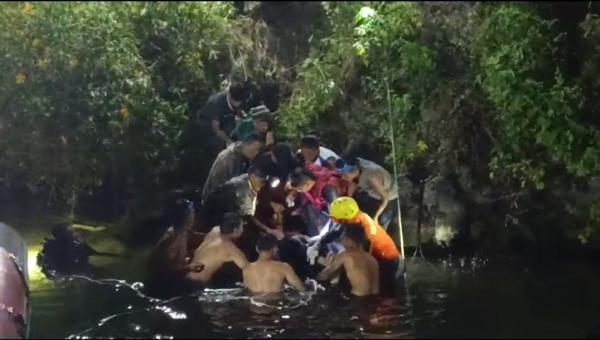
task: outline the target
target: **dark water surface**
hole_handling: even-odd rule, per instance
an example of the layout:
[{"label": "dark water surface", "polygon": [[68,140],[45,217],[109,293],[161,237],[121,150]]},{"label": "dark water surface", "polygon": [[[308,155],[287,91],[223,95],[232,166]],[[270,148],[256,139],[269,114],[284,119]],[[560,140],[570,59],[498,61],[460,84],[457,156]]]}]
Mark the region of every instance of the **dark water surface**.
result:
[{"label": "dark water surface", "polygon": [[[408,260],[406,289],[400,288],[396,298],[351,299],[334,290],[312,292],[301,294],[290,291],[269,300],[252,299],[240,289],[210,290],[168,301],[152,301],[126,284],[113,280],[90,281],[84,277],[52,282],[35,275],[32,280],[32,298],[33,310],[30,337],[35,338],[95,337],[110,338],[167,338],[176,337],[248,338],[311,337],[356,338],[489,337],[585,337],[600,325],[600,268],[592,264],[569,262],[539,264],[516,259],[451,258],[441,261]],[[127,280],[129,285],[140,279],[142,253],[135,257],[110,263],[99,269],[98,277]]]}]

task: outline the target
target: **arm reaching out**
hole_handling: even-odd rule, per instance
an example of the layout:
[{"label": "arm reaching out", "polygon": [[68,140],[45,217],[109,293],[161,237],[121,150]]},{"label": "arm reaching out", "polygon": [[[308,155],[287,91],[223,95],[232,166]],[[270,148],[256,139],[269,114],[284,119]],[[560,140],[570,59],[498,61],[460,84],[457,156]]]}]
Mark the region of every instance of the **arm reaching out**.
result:
[{"label": "arm reaching out", "polygon": [[380,216],[386,208],[388,204],[389,200],[388,197],[388,193],[385,189],[381,182],[374,179],[369,180],[369,186],[371,186],[376,193],[381,197],[381,203],[373,218],[377,223],[378,221]]},{"label": "arm reaching out", "polygon": [[317,280],[323,281],[329,279],[341,269],[343,265],[344,259],[345,258],[344,253],[341,254],[336,256],[330,264],[318,275]]},{"label": "arm reaching out", "polygon": [[289,264],[285,263],[284,266],[285,273],[285,277],[286,281],[290,284],[296,289],[301,292],[304,292],[306,289],[303,282],[300,279],[296,274],[293,269]]},{"label": "arm reaching out", "polygon": [[212,122],[212,129],[214,133],[228,145],[234,142],[233,141],[220,127],[220,124],[218,119],[213,119]]},{"label": "arm reaching out", "polygon": [[235,245],[231,244],[229,249],[230,255],[230,260],[233,261],[242,271],[249,263],[244,254],[240,249],[235,246]]}]

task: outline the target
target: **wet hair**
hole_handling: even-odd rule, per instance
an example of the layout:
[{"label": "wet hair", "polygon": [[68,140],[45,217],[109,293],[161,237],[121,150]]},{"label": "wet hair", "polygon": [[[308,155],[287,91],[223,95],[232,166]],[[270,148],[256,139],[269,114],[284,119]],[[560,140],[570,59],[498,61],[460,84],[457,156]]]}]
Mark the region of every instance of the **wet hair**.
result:
[{"label": "wet hair", "polygon": [[65,239],[69,237],[70,237],[71,233],[71,224],[69,223],[61,223],[54,225],[51,230],[51,232],[52,236],[56,239]]},{"label": "wet hair", "polygon": [[242,143],[247,145],[255,143],[259,143],[263,144],[263,142],[262,138],[258,133],[254,132],[248,134],[243,138]]},{"label": "wet hair", "polygon": [[318,150],[320,146],[320,142],[317,136],[309,135],[308,136],[304,136],[301,140],[301,148],[306,148],[314,150]]},{"label": "wet hair", "polygon": [[169,221],[175,230],[179,230],[183,228],[188,217],[193,212],[194,206],[193,202],[186,199],[177,199],[174,203],[170,208],[168,213],[168,217]]},{"label": "wet hair", "polygon": [[226,235],[232,234],[235,230],[241,227],[242,220],[241,219],[240,214],[239,214],[235,212],[229,212],[224,214],[220,228],[221,234]]},{"label": "wet hair", "polygon": [[277,239],[274,235],[270,234],[267,234],[267,235],[260,237],[258,241],[257,242],[257,249],[259,252],[262,251],[269,251],[273,249],[277,246]]},{"label": "wet hair", "polygon": [[316,181],[317,177],[312,173],[306,169],[301,167],[299,167],[294,170],[294,172],[289,176],[290,184],[292,187],[296,188],[303,185],[312,180],[312,181]]},{"label": "wet hair", "polygon": [[342,227],[344,231],[343,237],[347,237],[353,241],[356,244],[361,247],[365,245],[367,238],[365,232],[363,228],[360,224],[343,224]]},{"label": "wet hair", "polygon": [[250,94],[250,90],[248,85],[246,82],[236,81],[235,81],[230,84],[229,89],[229,93],[232,99],[236,101],[244,102],[245,101],[249,98]]}]

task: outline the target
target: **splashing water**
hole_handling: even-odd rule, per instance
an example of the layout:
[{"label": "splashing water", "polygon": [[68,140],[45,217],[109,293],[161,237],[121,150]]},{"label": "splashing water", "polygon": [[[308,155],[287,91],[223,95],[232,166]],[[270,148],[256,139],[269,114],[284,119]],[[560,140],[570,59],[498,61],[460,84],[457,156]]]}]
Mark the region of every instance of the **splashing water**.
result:
[{"label": "splashing water", "polygon": [[[93,326],[66,337],[72,339],[83,339],[88,338],[87,334],[92,334],[103,327],[108,327],[110,322],[115,322],[123,318],[142,313],[158,311],[174,320],[186,320],[189,316],[184,312],[178,311],[168,304],[187,298],[194,298],[195,302],[220,304],[238,301],[247,301],[255,307],[266,308],[280,311],[285,310],[293,310],[308,305],[315,295],[320,291],[325,291],[325,288],[312,279],[306,279],[307,291],[299,293],[294,291],[291,286],[286,285],[282,295],[283,299],[278,299],[279,305],[273,305],[259,300],[265,299],[270,300],[271,294],[245,295],[244,288],[214,289],[207,288],[198,293],[176,297],[166,300],[150,297],[141,292],[144,286],[139,281],[131,284],[124,280],[112,279],[95,279],[81,275],[72,275],[65,278],[69,282],[76,279],[103,286],[112,286],[117,293],[121,287],[126,287],[134,291],[137,296],[145,300],[149,305],[134,309],[131,305],[125,306],[126,311],[104,317]],[[133,323],[130,328],[135,332],[142,332],[142,326]],[[289,320],[291,315],[285,314],[281,316],[281,320]],[[155,338],[172,338],[172,336],[155,335]],[[267,337],[271,337],[271,334],[263,334]]]}]

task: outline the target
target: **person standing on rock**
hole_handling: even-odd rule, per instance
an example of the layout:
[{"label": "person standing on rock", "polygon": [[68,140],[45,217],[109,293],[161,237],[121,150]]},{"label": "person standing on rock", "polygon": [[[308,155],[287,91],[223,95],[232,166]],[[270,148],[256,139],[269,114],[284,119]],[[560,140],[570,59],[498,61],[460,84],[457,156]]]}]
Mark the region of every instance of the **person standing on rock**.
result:
[{"label": "person standing on rock", "polygon": [[241,175],[246,172],[250,162],[256,157],[264,145],[260,138],[255,132],[246,136],[242,142],[236,142],[230,145],[224,150],[219,153],[211,168],[203,188],[202,197],[203,205],[209,194],[220,185],[234,177]]},{"label": "person standing on rock", "polygon": [[232,212],[239,213],[244,219],[251,218],[255,215],[258,194],[266,184],[266,177],[258,167],[251,166],[247,173],[232,178],[220,185],[209,195],[204,203],[203,212],[206,216],[205,222],[207,227],[212,227],[220,224],[225,213]]},{"label": "person standing on rock", "polygon": [[248,98],[250,93],[248,86],[245,82],[235,81],[228,86],[227,90],[217,93],[209,97],[207,102],[201,111],[199,119],[210,121],[210,127],[216,139],[216,146],[220,146],[216,150],[220,150],[234,142],[229,136],[245,115],[241,108]]},{"label": "person standing on rock", "polygon": [[348,184],[348,196],[355,196],[361,209],[371,216],[386,230],[391,222],[398,212],[397,209],[398,189],[397,182],[389,172],[381,166],[371,161],[360,158],[349,158],[339,164],[338,170],[344,179]]}]

